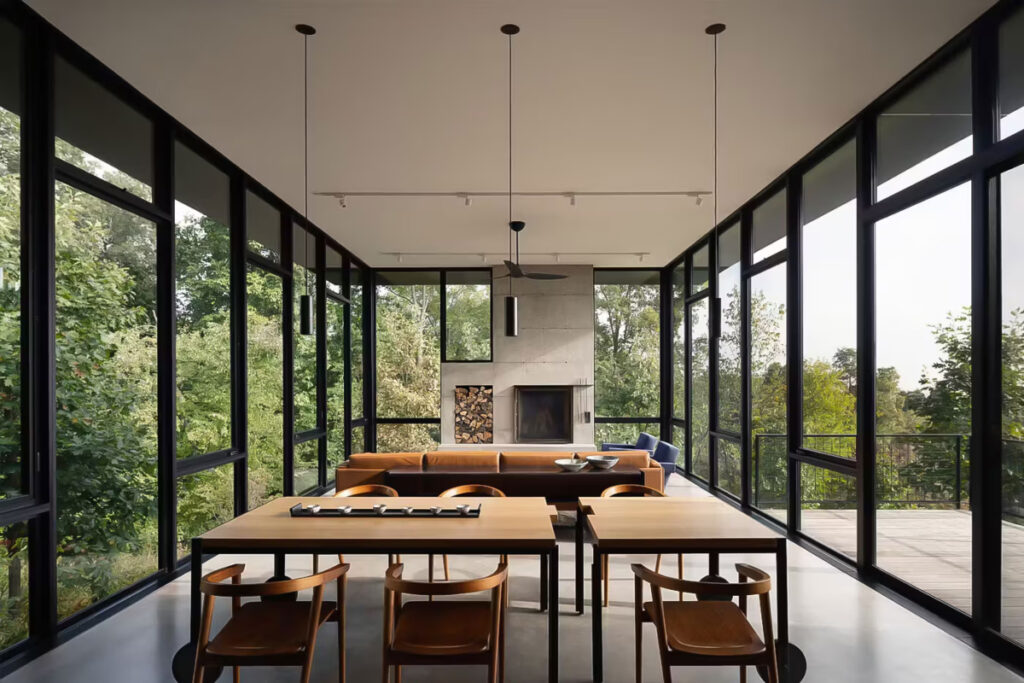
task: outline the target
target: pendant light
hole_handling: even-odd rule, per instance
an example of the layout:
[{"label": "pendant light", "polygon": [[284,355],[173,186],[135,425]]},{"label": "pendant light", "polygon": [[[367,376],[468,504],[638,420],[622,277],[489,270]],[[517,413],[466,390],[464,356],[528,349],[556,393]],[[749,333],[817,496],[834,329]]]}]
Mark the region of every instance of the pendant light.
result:
[{"label": "pendant light", "polygon": [[[512,49],[512,36],[518,34],[520,29],[517,25],[511,24],[501,26],[501,32],[508,37],[508,188],[509,261],[513,260],[512,250],[513,246],[513,233],[518,233],[524,226],[524,222],[512,220],[512,115],[513,110],[512,101],[512,70],[513,66]],[[513,293],[513,278],[509,277],[509,292],[505,299],[505,337],[518,337],[518,299]]]},{"label": "pendant light", "polygon": [[726,27],[725,23],[713,23],[706,28],[706,33],[712,36],[714,41],[713,54],[713,170],[713,198],[714,224],[717,228],[718,218],[718,194],[717,190],[718,176],[718,36],[725,31]]},{"label": "pendant light", "polygon": [[[316,33],[316,28],[306,24],[297,24],[294,29],[303,36],[304,66],[304,200],[304,216],[306,225],[308,225],[308,159],[309,155],[308,144],[308,38]],[[308,247],[309,237],[308,230],[303,229],[303,257],[305,292],[299,297],[300,335],[313,335],[313,303],[309,285],[309,270]]]}]

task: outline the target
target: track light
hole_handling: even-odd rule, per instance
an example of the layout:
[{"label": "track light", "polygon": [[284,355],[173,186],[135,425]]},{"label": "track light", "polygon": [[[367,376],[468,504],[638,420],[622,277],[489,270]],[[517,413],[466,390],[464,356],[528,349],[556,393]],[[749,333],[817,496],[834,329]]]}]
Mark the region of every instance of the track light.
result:
[{"label": "track light", "polygon": [[570,206],[576,206],[576,194],[571,192],[568,196],[570,201]]},{"label": "track light", "polygon": [[347,208],[347,204],[346,197],[345,195],[340,195],[338,199],[339,199],[339,203],[341,207],[342,208]]},{"label": "track light", "polygon": [[699,207],[702,205],[703,201],[703,197],[699,195],[696,198],[696,206]]}]

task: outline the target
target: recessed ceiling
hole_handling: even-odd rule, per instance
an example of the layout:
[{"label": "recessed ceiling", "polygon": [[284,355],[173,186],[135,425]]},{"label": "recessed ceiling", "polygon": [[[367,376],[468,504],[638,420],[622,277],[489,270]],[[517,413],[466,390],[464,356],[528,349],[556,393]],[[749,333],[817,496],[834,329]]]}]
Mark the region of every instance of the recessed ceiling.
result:
[{"label": "recessed ceiling", "polygon": [[[507,44],[498,27],[512,21],[523,27],[515,42],[515,188],[522,191],[569,192],[710,190],[712,183],[712,43],[703,28],[716,20],[729,25],[720,42],[720,216],[735,209],[989,7],[993,0],[732,0],[725,2],[682,0],[552,0],[521,2],[466,0],[281,1],[264,0],[28,0],[32,7],[158,104],[295,207],[302,207],[302,40],[292,27],[303,21],[319,29],[310,42],[310,192],[486,192],[507,188]],[[601,266],[664,265],[712,226],[712,202],[678,197],[580,197],[574,206],[562,197],[517,198],[515,216],[528,222],[521,239],[525,262],[591,263]],[[507,246],[507,207],[503,198],[476,198],[470,206],[452,197],[404,198],[350,197],[344,209],[335,198],[315,196],[310,199],[310,218],[366,261],[379,267],[399,264],[395,252],[431,254],[401,258],[401,266],[471,265],[497,261]]]}]

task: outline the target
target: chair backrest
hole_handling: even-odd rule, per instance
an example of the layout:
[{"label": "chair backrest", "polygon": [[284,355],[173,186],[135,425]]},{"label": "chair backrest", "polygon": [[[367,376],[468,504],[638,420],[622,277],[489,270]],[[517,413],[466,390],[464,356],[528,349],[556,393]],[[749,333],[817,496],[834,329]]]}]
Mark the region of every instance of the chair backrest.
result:
[{"label": "chair backrest", "polygon": [[665,497],[666,494],[656,489],[642,485],[634,484],[622,484],[609,487],[602,491],[601,497],[633,496],[650,497]]},{"label": "chair backrest", "polygon": [[677,462],[680,449],[667,442],[662,441],[659,442],[654,450],[653,458],[660,463],[673,463]]},{"label": "chair backrest", "polygon": [[[240,582],[241,575],[245,568],[245,564],[236,564],[210,572],[201,579],[200,590],[205,595],[234,598],[271,596],[297,592],[303,590],[320,587],[346,574],[350,565],[346,564],[339,564],[323,571],[304,577],[271,582],[245,583]],[[231,583],[222,583],[230,577]]]},{"label": "chair backrest", "polygon": [[638,437],[636,443],[636,448],[649,451],[653,451],[659,443],[659,439],[651,434],[643,432]]},{"label": "chair backrest", "polygon": [[506,497],[502,491],[492,486],[479,484],[468,484],[450,488],[439,494],[439,497],[445,498],[465,496],[477,496]]},{"label": "chair backrest", "polygon": [[399,493],[395,489],[388,486],[376,484],[367,484],[352,487],[336,492],[333,497],[357,497],[370,496],[393,497],[398,497]]}]

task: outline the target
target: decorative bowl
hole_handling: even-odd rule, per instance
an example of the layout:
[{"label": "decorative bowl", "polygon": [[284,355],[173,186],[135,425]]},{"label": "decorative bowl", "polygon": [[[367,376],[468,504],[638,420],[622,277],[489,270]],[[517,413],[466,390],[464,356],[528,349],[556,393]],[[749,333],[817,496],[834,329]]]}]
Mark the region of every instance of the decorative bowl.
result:
[{"label": "decorative bowl", "polygon": [[609,469],[615,466],[619,460],[619,457],[610,455],[591,455],[586,458],[587,462],[594,466],[597,469]]},{"label": "decorative bowl", "polygon": [[560,467],[563,471],[572,472],[577,472],[583,469],[587,465],[587,461],[580,459],[563,458],[555,460],[554,463]]}]

